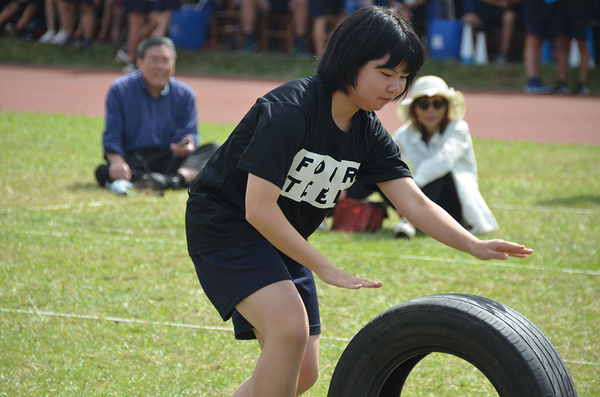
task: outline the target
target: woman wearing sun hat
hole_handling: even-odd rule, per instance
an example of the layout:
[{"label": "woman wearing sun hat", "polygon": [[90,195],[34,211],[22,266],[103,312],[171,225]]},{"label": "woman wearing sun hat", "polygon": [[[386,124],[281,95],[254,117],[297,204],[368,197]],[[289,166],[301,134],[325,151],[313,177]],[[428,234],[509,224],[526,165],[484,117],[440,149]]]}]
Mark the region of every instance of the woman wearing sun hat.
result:
[{"label": "woman wearing sun hat", "polygon": [[[403,158],[410,160],[414,180],[426,195],[444,209],[473,234],[489,233],[498,229],[497,222],[481,195],[477,180],[477,167],[468,125],[463,119],[466,108],[463,94],[449,87],[444,80],[436,76],[424,76],[416,80],[412,92],[412,96],[399,104],[397,112],[404,125],[395,132],[394,140],[401,150]],[[416,230],[404,217],[394,230],[396,237],[413,237]]]}]

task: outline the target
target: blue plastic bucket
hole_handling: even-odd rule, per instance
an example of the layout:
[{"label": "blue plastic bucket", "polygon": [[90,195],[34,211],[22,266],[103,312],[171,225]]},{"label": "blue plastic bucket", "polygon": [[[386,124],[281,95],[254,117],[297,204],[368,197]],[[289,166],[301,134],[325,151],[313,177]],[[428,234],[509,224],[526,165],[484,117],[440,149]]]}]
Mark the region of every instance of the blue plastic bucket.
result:
[{"label": "blue plastic bucket", "polygon": [[430,56],[434,59],[444,60],[445,59],[459,59],[462,31],[462,22],[459,20],[439,20],[432,20],[429,31],[429,46]]},{"label": "blue plastic bucket", "polygon": [[173,41],[176,47],[184,49],[201,49],[206,39],[210,20],[210,9],[207,7],[200,10],[193,8],[184,8],[173,11],[169,28],[169,36]]}]

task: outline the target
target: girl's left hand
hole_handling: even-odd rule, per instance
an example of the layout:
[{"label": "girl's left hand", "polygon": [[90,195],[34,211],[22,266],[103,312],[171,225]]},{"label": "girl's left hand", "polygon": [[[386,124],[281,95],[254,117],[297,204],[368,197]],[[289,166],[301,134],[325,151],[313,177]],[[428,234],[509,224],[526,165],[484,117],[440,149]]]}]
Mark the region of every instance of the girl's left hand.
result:
[{"label": "girl's left hand", "polygon": [[533,253],[533,249],[529,249],[522,245],[502,240],[481,240],[477,245],[472,255],[480,259],[485,260],[496,259],[505,260],[511,257],[524,258]]}]

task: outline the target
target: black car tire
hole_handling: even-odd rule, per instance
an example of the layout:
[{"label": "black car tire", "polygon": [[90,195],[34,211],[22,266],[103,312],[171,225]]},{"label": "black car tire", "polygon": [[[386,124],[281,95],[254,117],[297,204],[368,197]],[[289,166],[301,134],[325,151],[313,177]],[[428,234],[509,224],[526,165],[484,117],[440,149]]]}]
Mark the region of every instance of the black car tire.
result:
[{"label": "black car tire", "polygon": [[479,296],[460,294],[444,294],[415,299],[390,308],[373,319],[352,339],[342,355],[335,369],[329,388],[328,397],[382,397],[399,396],[412,369],[429,354],[435,352],[451,354],[467,361],[481,371],[494,387],[500,397],[576,397],[577,393],[569,371],[555,347],[537,327],[516,311],[498,302]]}]

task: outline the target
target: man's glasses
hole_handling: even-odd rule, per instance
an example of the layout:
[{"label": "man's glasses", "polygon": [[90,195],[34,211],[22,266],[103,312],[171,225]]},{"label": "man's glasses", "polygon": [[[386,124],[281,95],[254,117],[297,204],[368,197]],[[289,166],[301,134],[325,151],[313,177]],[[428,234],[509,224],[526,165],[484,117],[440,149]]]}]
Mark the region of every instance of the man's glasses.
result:
[{"label": "man's glasses", "polygon": [[428,99],[424,98],[424,99],[416,101],[416,105],[422,110],[427,110],[432,105],[434,109],[438,110],[445,106],[446,105],[446,101],[441,99],[437,100],[429,101]]}]

